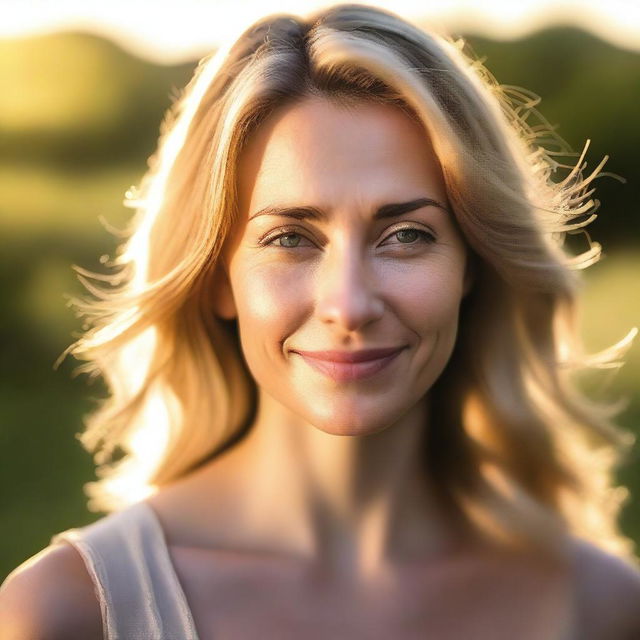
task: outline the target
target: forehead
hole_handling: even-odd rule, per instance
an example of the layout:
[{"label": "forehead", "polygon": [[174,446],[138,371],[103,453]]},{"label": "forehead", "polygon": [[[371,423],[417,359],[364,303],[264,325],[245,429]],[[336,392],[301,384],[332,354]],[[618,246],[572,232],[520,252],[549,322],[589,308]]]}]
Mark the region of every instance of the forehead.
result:
[{"label": "forehead", "polygon": [[440,167],[424,127],[397,106],[373,102],[360,102],[347,106],[319,97],[313,97],[282,108],[265,120],[250,138],[240,157],[238,179],[241,208],[271,204],[308,204],[331,206],[331,199],[375,199],[377,190],[381,198],[408,196],[407,190],[430,190],[442,194]]}]

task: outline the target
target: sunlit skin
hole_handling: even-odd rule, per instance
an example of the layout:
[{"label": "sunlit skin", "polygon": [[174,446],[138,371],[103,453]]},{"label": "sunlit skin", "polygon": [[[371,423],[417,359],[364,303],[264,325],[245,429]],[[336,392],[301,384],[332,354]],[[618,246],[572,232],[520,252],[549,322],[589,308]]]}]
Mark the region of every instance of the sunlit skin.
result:
[{"label": "sunlit skin", "polygon": [[[225,249],[226,278],[221,268],[215,310],[222,318],[237,318],[245,358],[259,388],[259,412],[248,437],[210,469],[226,486],[244,487],[245,522],[252,523],[248,537],[321,561],[329,571],[371,574],[398,558],[418,555],[440,547],[446,535],[425,481],[419,443],[428,427],[428,392],[450,357],[456,339],[460,301],[471,283],[465,273],[466,247],[449,211],[440,167],[423,128],[397,107],[369,102],[348,108],[315,97],[276,112],[260,128],[244,151],[239,164],[240,223]],[[384,347],[404,347],[397,357],[379,373],[361,380],[336,380],[311,367],[295,350],[357,350]],[[442,205],[423,206],[396,217],[373,221],[373,213],[383,205],[412,201],[424,197]],[[314,207],[324,220],[300,220],[279,215],[254,215],[268,207]]]}]

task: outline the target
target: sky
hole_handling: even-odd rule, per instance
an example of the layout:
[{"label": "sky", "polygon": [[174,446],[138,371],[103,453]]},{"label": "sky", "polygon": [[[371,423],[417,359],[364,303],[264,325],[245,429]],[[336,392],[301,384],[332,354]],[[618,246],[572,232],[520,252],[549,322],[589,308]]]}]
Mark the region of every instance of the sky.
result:
[{"label": "sky", "polygon": [[[335,2],[315,0],[54,0],[1,0],[0,38],[15,37],[61,29],[83,30],[108,36],[133,53],[160,63],[171,64],[192,60],[217,47],[222,42],[261,16],[278,12],[301,14]],[[581,27],[620,47],[640,51],[640,0],[371,0],[362,3],[383,7],[412,20],[429,20],[433,25],[453,34],[472,33],[498,39],[515,39],[549,25],[560,24]]]}]

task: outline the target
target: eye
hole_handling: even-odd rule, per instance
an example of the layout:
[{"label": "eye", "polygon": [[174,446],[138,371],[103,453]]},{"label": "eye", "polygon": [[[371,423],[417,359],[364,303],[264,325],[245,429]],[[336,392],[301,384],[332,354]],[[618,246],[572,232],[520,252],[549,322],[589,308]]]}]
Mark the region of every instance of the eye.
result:
[{"label": "eye", "polygon": [[303,240],[310,242],[307,238],[297,231],[285,228],[281,230],[281,232],[274,235],[268,236],[260,240],[259,243],[261,246],[274,245],[279,248],[292,249],[297,248]]},{"label": "eye", "polygon": [[[259,246],[267,246],[272,245],[279,248],[290,249],[294,249],[310,245],[300,244],[306,242],[312,244],[310,240],[304,235],[294,229],[281,228],[279,232],[269,236],[269,235],[259,241]],[[424,229],[413,227],[403,227],[396,230],[385,238],[385,242],[391,238],[396,237],[398,241],[390,244],[411,246],[421,244],[430,244],[436,241],[435,235]]]},{"label": "eye", "polygon": [[391,244],[398,244],[411,245],[421,243],[433,243],[435,240],[435,236],[430,232],[426,230],[414,227],[402,227],[404,228],[397,229],[384,240],[387,240],[395,236],[399,242]]}]

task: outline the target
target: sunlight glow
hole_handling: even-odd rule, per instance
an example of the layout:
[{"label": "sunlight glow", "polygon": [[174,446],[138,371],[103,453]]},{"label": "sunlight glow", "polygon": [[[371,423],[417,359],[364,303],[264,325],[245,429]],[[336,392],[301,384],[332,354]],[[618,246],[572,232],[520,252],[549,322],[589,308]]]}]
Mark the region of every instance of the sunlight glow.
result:
[{"label": "sunlight glow", "polygon": [[[336,3],[317,0],[183,0],[179,3],[159,0],[153,4],[143,0],[112,0],[108,2],[93,0],[59,0],[54,3],[43,0],[4,0],[0,37],[13,37],[62,29],[94,32],[109,37],[133,53],[162,63],[171,64],[195,59],[214,49],[229,36],[251,23],[258,17],[274,13],[302,14]],[[457,33],[472,33],[497,39],[515,39],[550,25],[569,25],[585,29],[622,48],[640,50],[640,3],[633,0],[520,0],[516,3],[510,0],[433,0],[428,4],[414,0],[369,0],[362,3],[382,7],[418,22],[428,21],[441,31]]]}]

